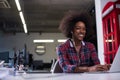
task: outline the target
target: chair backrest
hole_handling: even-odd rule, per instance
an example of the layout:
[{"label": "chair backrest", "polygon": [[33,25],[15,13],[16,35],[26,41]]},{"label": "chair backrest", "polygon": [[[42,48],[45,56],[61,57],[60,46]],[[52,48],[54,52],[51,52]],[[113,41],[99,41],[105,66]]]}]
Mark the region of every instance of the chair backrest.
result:
[{"label": "chair backrest", "polygon": [[51,73],[55,64],[56,60],[53,58],[51,62],[52,62],[51,69],[50,71]]},{"label": "chair backrest", "polygon": [[59,61],[57,60],[51,70],[52,73],[62,73],[63,71],[60,66],[59,63]]},{"label": "chair backrest", "polygon": [[0,63],[0,67],[3,67],[5,61],[3,60],[1,60]]}]

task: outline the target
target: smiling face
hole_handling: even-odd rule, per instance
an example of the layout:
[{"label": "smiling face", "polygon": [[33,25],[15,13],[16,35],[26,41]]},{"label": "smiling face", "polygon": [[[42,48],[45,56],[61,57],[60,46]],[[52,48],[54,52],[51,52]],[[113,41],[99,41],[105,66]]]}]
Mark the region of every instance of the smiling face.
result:
[{"label": "smiling face", "polygon": [[73,29],[73,35],[72,35],[74,40],[77,41],[75,40],[79,41],[82,41],[84,39],[86,32],[86,27],[84,22],[80,21],[76,23],[74,28]]}]

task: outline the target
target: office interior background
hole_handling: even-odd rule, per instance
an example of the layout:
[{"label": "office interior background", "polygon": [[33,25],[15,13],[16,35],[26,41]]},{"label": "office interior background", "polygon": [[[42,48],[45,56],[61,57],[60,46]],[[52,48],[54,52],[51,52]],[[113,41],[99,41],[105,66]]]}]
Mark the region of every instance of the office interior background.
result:
[{"label": "office interior background", "polygon": [[[58,29],[59,24],[61,20],[68,11],[88,12],[91,18],[91,26],[88,31],[85,40],[93,43],[96,47],[97,52],[101,62],[103,64],[105,63],[104,56],[104,47],[102,23],[102,11],[104,7],[107,3],[111,1],[114,2],[118,0],[115,0],[67,0],[19,0],[21,8],[18,8],[16,4],[15,0],[0,0],[0,57],[1,59],[5,59],[7,63],[12,63],[10,64],[14,65],[15,56],[16,56],[21,53],[22,55],[27,57],[29,54],[29,59],[26,63],[30,64],[30,58],[32,58],[34,63],[35,62],[40,62],[40,64],[49,66],[49,69],[52,63],[52,59],[57,59],[56,48],[60,43],[63,43],[58,41],[60,40],[64,42],[66,38]],[[41,40],[46,41],[44,40],[49,40],[52,42],[39,42],[36,40]],[[22,19],[21,17],[22,14]]]}]

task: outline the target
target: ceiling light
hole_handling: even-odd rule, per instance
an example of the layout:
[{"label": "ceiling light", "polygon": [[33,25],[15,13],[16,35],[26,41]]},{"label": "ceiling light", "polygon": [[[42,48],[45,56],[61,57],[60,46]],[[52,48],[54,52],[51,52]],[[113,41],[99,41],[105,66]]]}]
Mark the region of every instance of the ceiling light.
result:
[{"label": "ceiling light", "polygon": [[21,11],[21,9],[20,5],[19,0],[15,0],[17,7],[18,11]]},{"label": "ceiling light", "polygon": [[37,46],[37,48],[45,48],[45,46]]},{"label": "ceiling light", "polygon": [[46,51],[44,50],[36,50],[36,52],[40,53],[44,53]]},{"label": "ceiling light", "polygon": [[51,39],[45,40],[47,39],[43,40],[33,40],[34,43],[51,43],[55,41]]},{"label": "ceiling light", "polygon": [[20,17],[23,25],[24,31],[26,34],[27,32],[27,28],[24,17],[22,12],[23,11],[19,12]]},{"label": "ceiling light", "polygon": [[27,28],[26,24],[23,24],[24,32],[27,33]]},{"label": "ceiling light", "polygon": [[18,9],[21,20],[23,25],[24,31],[26,34],[27,32],[27,28],[23,14],[21,10],[21,6],[20,5],[19,0],[15,0],[16,6],[17,4],[17,9]]},{"label": "ceiling light", "polygon": [[68,39],[59,39],[56,41],[60,42],[64,42]]},{"label": "ceiling light", "polygon": [[19,12],[20,17],[23,24],[25,24],[25,20],[22,12]]}]

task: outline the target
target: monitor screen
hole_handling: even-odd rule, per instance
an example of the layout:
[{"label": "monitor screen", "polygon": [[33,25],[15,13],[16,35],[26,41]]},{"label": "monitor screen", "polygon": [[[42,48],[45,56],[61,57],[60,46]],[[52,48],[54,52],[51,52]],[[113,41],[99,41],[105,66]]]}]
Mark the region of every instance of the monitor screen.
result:
[{"label": "monitor screen", "polygon": [[0,52],[0,60],[4,60],[6,62],[4,63],[9,63],[9,52]]}]

